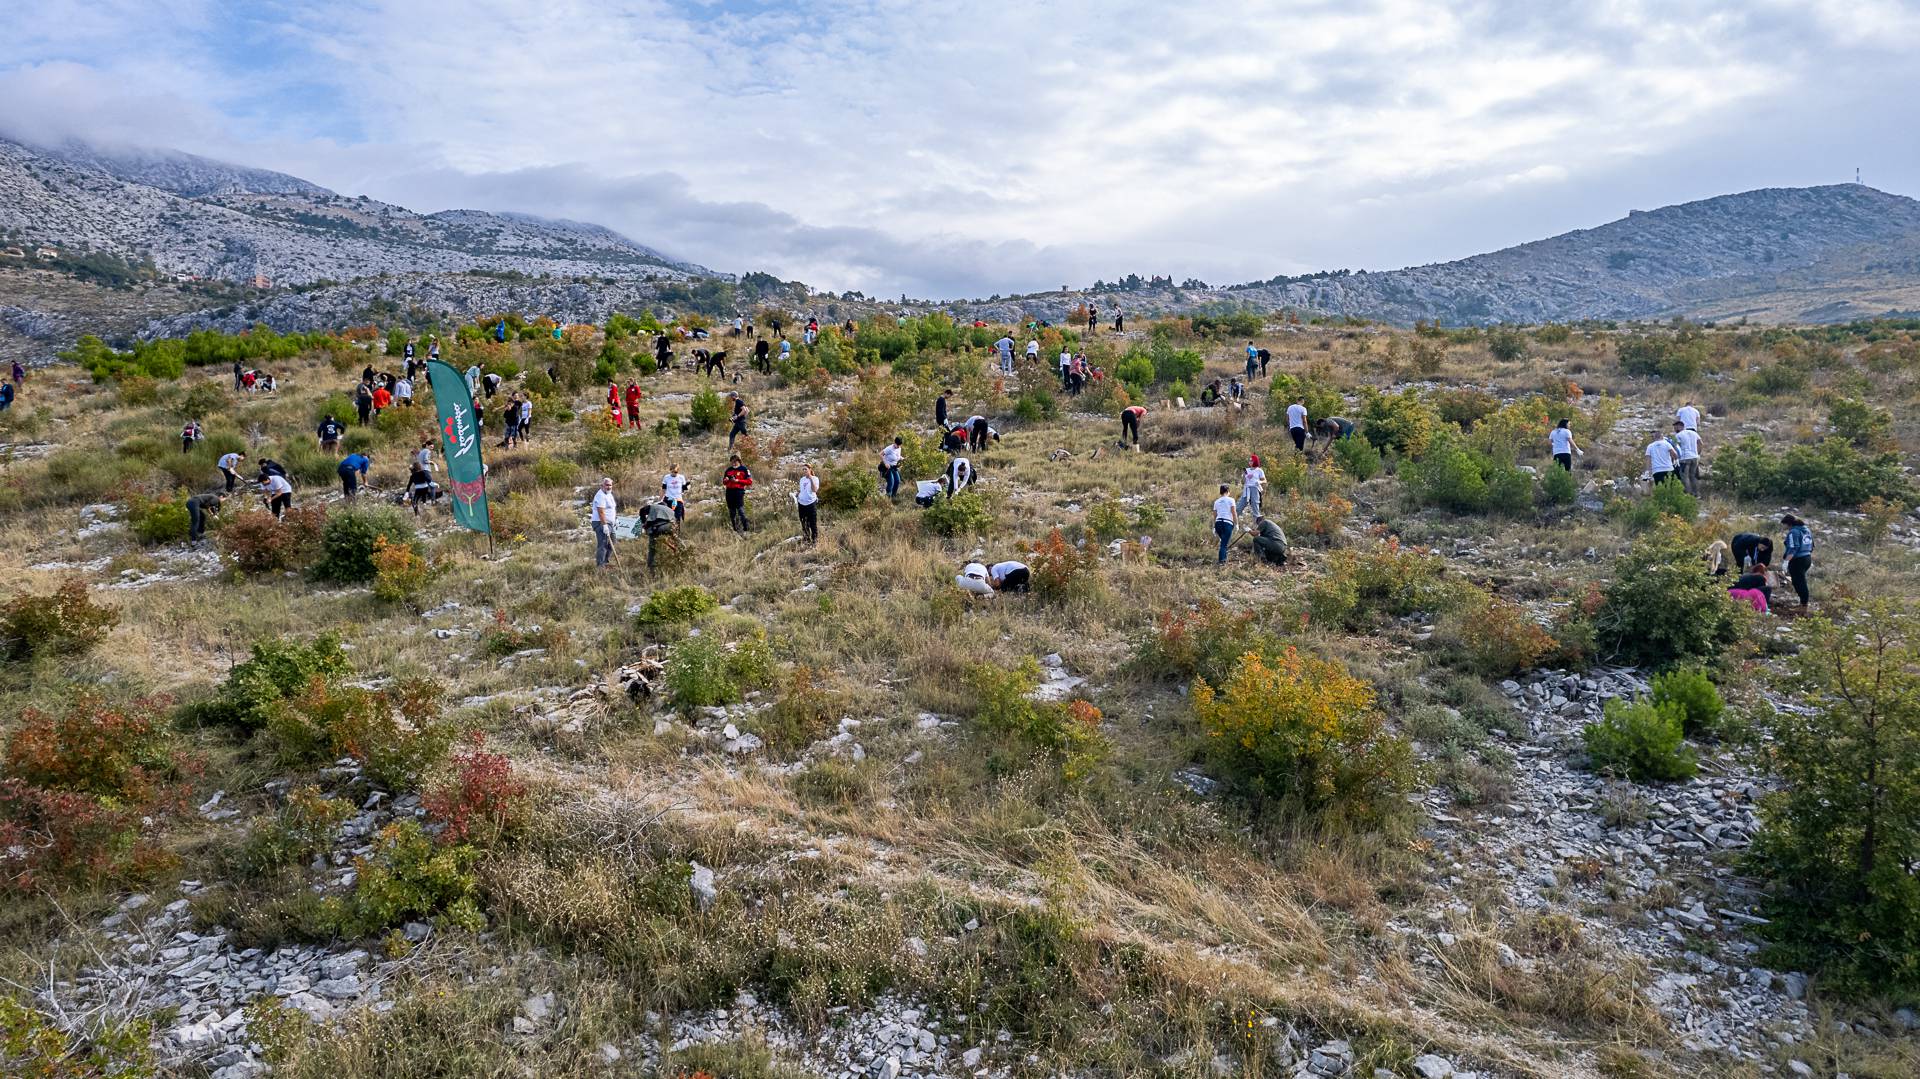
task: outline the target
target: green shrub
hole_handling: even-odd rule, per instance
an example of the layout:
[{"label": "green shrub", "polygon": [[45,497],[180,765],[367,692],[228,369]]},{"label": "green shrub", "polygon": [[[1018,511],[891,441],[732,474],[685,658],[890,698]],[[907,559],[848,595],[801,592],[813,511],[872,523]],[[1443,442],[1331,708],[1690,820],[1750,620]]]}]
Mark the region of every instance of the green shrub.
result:
[{"label": "green shrub", "polygon": [[1028,386],[1016,399],[1014,413],[1023,422],[1033,423],[1056,419],[1060,411],[1059,403],[1047,383],[1043,383]]},{"label": "green shrub", "polygon": [[173,409],[176,416],[183,421],[204,418],[227,410],[232,403],[228,391],[216,382],[202,381],[190,387],[182,396],[181,400]]},{"label": "green shrub", "polygon": [[119,623],[118,609],[94,604],[90,599],[85,581],[75,578],[62,583],[51,595],[18,594],[0,606],[0,653],[13,660],[24,660],[40,655],[82,654],[95,646]]},{"label": "green shrub", "polygon": [[1683,710],[1675,704],[1658,705],[1646,700],[1630,704],[1620,699],[1608,700],[1601,721],[1584,726],[1583,734],[1589,758],[1596,771],[1624,775],[1637,781],[1670,781],[1691,778],[1697,767],[1693,752],[1683,744]]},{"label": "green shrub", "polygon": [[1765,899],[1771,966],[1819,971],[1823,986],[1844,995],[1900,1001],[1920,994],[1920,801],[1920,643],[1920,613],[1910,604],[1880,600],[1869,604],[1844,626],[1823,617],[1808,618],[1796,631],[1800,647],[1783,686],[1814,707],[1807,709],[1763,709],[1771,738],[1770,762],[1784,789],[1766,802],[1751,861],[1774,885]]},{"label": "green shrub", "polygon": [[1153,362],[1144,349],[1136,346],[1121,358],[1114,368],[1114,376],[1129,388],[1130,392],[1143,399],[1156,380]]},{"label": "green shrub", "polygon": [[1620,498],[1608,506],[1609,513],[1616,513],[1634,532],[1643,532],[1662,526],[1665,519],[1672,518],[1690,524],[1698,519],[1699,507],[1697,498],[1687,493],[1679,482],[1671,481],[1654,485],[1647,496],[1635,502]]},{"label": "green shrub", "polygon": [[530,467],[530,471],[536,486],[544,489],[563,488],[572,486],[578,474],[578,467],[574,463],[554,457],[544,455],[534,461]]},{"label": "green shrub", "polygon": [[1405,464],[1400,473],[1406,489],[1418,504],[1437,506],[1458,513],[1493,511],[1514,515],[1531,508],[1533,501],[1533,478],[1513,465],[1466,445],[1458,436],[1444,434],[1434,438],[1423,457]]},{"label": "green shrub", "polygon": [[1709,662],[1742,636],[1745,622],[1741,607],[1727,596],[1723,581],[1701,572],[1700,549],[1691,530],[1673,521],[1674,527],[1657,529],[1640,539],[1613,564],[1613,580],[1607,585],[1595,617],[1596,642],[1604,654],[1632,663],[1661,668]]},{"label": "green shrub", "polygon": [[312,575],[320,580],[341,583],[359,583],[373,581],[379,572],[374,557],[376,540],[383,538],[391,544],[410,545],[414,542],[414,527],[397,511],[389,506],[367,509],[349,509],[328,515],[321,533],[318,557],[312,568]]},{"label": "green shrub", "polygon": [[901,436],[902,468],[903,480],[910,483],[915,480],[933,478],[944,474],[946,456],[939,448],[938,439],[909,432]]},{"label": "green shrub", "polygon": [[1378,827],[1406,813],[1405,793],[1412,788],[1415,772],[1410,745],[1387,730],[1371,686],[1334,662],[1306,657],[1289,647],[1271,662],[1255,654],[1243,655],[1219,690],[1203,679],[1195,681],[1191,693],[1194,712],[1206,737],[1206,755],[1221,778],[1260,807],[1299,816],[1328,816],[1363,827]]},{"label": "green shrub", "polygon": [[1417,457],[1426,451],[1439,419],[1421,398],[1418,391],[1410,387],[1394,393],[1369,392],[1361,410],[1360,425],[1362,435],[1377,449],[1383,452],[1392,451],[1404,456]]},{"label": "green shrub", "polygon": [[1722,450],[1714,462],[1713,481],[1739,498],[1762,501],[1809,503],[1850,508],[1876,497],[1910,506],[1917,500],[1914,487],[1904,474],[1898,452],[1863,453],[1842,437],[1830,437],[1813,446],[1796,445],[1779,454],[1769,450],[1758,435],[1749,435]]},{"label": "green shrub", "polygon": [[1303,401],[1311,421],[1343,414],[1345,406],[1342,396],[1337,389],[1319,380],[1303,374],[1276,372],[1272,377],[1268,394],[1268,417],[1270,422],[1285,427],[1287,407],[1297,400]]},{"label": "green shrub", "polygon": [[1572,331],[1568,326],[1554,323],[1547,323],[1537,328],[1533,334],[1535,340],[1542,344],[1563,344],[1571,339]]},{"label": "green shrub", "polygon": [[1117,501],[1105,500],[1090,507],[1086,513],[1086,527],[1096,540],[1104,543],[1119,539],[1129,534],[1131,530],[1131,522],[1121,505]]},{"label": "green shrub", "polygon": [[1499,327],[1488,331],[1487,340],[1489,352],[1497,361],[1509,363],[1515,362],[1526,357],[1528,350],[1528,344],[1526,336],[1518,330],[1507,327]]},{"label": "green shrub", "polygon": [[1192,607],[1163,610],[1156,616],[1154,628],[1136,643],[1131,665],[1134,670],[1149,677],[1183,681],[1199,678],[1223,685],[1242,656],[1252,654],[1277,660],[1285,647],[1284,640],[1260,625],[1253,611],[1232,612],[1215,599],[1205,598]]},{"label": "green shrub", "polygon": [[186,504],[186,492],[179,491],[162,498],[134,498],[128,505],[128,523],[134,535],[143,545],[152,546],[185,541],[190,533],[190,517]]},{"label": "green shrub", "polygon": [[366,779],[383,789],[396,792],[415,789],[430,770],[443,759],[456,731],[440,717],[440,687],[428,680],[401,680],[377,690],[339,684],[315,678],[300,692],[269,709],[265,731],[280,763],[289,767],[312,766],[347,755],[360,763]]},{"label": "green shrub", "polygon": [[595,469],[606,470],[615,465],[630,461],[641,455],[647,447],[647,440],[637,434],[628,434],[605,414],[596,412],[586,416],[583,423],[584,431],[577,453],[580,461]]},{"label": "green shrub", "polygon": [[189,724],[222,726],[242,731],[262,729],[281,702],[300,695],[316,678],[325,681],[346,675],[352,670],[336,634],[324,633],[306,644],[286,637],[254,642],[249,658],[232,669],[212,698],[182,707],[181,719]]},{"label": "green shrub", "polygon": [[1352,437],[1334,440],[1332,450],[1333,460],[1341,470],[1359,482],[1365,482],[1379,474],[1383,467],[1383,461],[1379,450],[1370,442],[1362,438]]},{"label": "green shrub", "polygon": [[634,617],[635,625],[643,629],[651,629],[692,624],[719,607],[718,602],[707,590],[698,586],[689,585],[654,591],[647,599]]},{"label": "green shrub", "polygon": [[1809,379],[1806,369],[1797,363],[1783,360],[1771,363],[1752,373],[1740,386],[1740,392],[1746,395],[1762,397],[1775,397],[1802,392],[1808,387]]},{"label": "green shrub", "polygon": [[1395,541],[1362,551],[1340,550],[1327,554],[1324,573],[1307,587],[1306,610],[1311,623],[1356,632],[1374,628],[1381,619],[1449,609],[1458,599],[1457,590],[1445,579],[1445,561],[1429,553],[1400,547]]},{"label": "green shrub", "polygon": [[1539,492],[1541,503],[1553,506],[1569,506],[1574,504],[1578,496],[1578,482],[1571,471],[1563,468],[1556,463],[1542,470],[1540,477]]},{"label": "green shrub", "polygon": [[703,383],[690,400],[689,415],[691,430],[696,433],[715,430],[727,423],[729,416],[729,406],[724,398],[709,384]]},{"label": "green shrub", "polygon": [[479,886],[473,868],[480,852],[469,844],[436,845],[413,820],[402,820],[388,825],[375,837],[371,854],[355,860],[356,879],[353,891],[347,896],[327,899],[328,921],[345,937],[369,937],[409,921],[429,921],[440,926],[476,931],[486,926],[479,902]]},{"label": "green shrub", "polygon": [[1015,737],[1032,750],[1058,756],[1064,775],[1078,777],[1102,753],[1105,743],[1099,732],[1100,711],[1086,701],[1035,701],[1029,696],[1039,683],[1039,664],[1030,656],[1013,668],[978,663],[968,668],[967,679],[975,706],[972,718],[986,732]]},{"label": "green shrub", "polygon": [[831,409],[829,421],[838,443],[845,445],[874,445],[892,440],[908,417],[909,405],[905,383],[888,374],[884,368],[872,368],[860,373],[853,395]]},{"label": "green shrub", "polygon": [[1471,431],[1477,422],[1500,409],[1500,401],[1492,395],[1481,390],[1469,388],[1441,390],[1431,395],[1430,401],[1440,419],[1456,426],[1464,432]]},{"label": "green shrub", "polygon": [[1687,382],[1697,377],[1707,361],[1708,351],[1705,336],[1698,330],[1690,329],[1677,334],[1655,334],[1620,338],[1616,345],[1617,358],[1622,369],[1627,374],[1639,376],[1656,376],[1672,382]]},{"label": "green shrub", "polygon": [[936,534],[948,537],[986,532],[993,523],[993,518],[979,494],[972,490],[963,490],[960,494],[950,499],[942,496],[922,513],[922,524],[925,529]]},{"label": "green shrub", "polygon": [[1837,398],[1829,408],[1829,422],[1836,435],[1862,450],[1881,452],[1896,448],[1892,434],[1893,420],[1890,412],[1851,398]]},{"label": "green shrub", "polygon": [[1191,349],[1176,349],[1164,338],[1156,337],[1149,347],[1149,355],[1153,364],[1157,381],[1170,384],[1189,383],[1204,372],[1204,358],[1199,351]]},{"label": "green shrub", "polygon": [[346,799],[327,797],[314,785],[306,785],[289,791],[285,803],[272,819],[254,827],[233,857],[234,869],[245,879],[264,879],[285,868],[306,865],[315,857],[330,852],[335,829],[355,812],[354,804]]},{"label": "green shrub", "polygon": [[829,735],[847,707],[847,699],[824,684],[818,671],[803,665],[796,667],[783,685],[774,703],[754,716],[751,721],[751,730],[762,738],[767,750],[776,757],[784,758]]},{"label": "green shrub", "polygon": [[746,689],[764,686],[772,675],[772,659],[764,635],[757,630],[729,645],[710,632],[686,638],[671,649],[665,666],[664,677],[671,703],[684,710],[739,702]]},{"label": "green shrub", "polygon": [[820,477],[819,500],[828,510],[851,514],[879,496],[878,474],[875,468],[858,462],[847,462],[828,466]]},{"label": "green shrub", "polygon": [[1690,736],[1717,733],[1725,711],[1724,701],[1710,677],[1702,669],[1676,668],[1656,675],[1651,682],[1650,700],[1657,707],[1673,707],[1681,715],[1684,732]]}]

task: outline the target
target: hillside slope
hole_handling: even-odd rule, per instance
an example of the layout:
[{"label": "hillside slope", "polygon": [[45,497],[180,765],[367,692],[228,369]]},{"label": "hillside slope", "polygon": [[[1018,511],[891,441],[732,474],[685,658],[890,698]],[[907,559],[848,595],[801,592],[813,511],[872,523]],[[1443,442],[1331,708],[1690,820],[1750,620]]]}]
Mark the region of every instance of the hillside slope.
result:
[{"label": "hillside slope", "polygon": [[183,154],[110,154],[67,148],[52,153],[0,138],[0,228],[39,245],[84,246],[134,259],[149,255],[164,272],[244,282],[263,277],[273,285],[296,285],[400,272],[512,271],[532,275],[675,279],[712,276],[711,271],[667,256],[599,226],[469,210],[424,214],[362,197],[346,197],[282,174],[230,166]]}]

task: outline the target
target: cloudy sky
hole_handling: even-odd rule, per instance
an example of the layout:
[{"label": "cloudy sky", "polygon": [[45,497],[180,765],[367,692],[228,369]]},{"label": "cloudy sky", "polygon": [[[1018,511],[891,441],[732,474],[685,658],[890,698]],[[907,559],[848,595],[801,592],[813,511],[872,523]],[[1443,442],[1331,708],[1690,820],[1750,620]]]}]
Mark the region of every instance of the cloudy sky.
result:
[{"label": "cloudy sky", "polygon": [[826,288],[931,297],[981,296],[1155,272],[1222,283],[1328,268],[1385,269],[1464,256],[1665,204],[1751,188],[1864,180],[1889,191],[1920,194],[1920,68],[1907,51],[1920,36],[1920,0],[1584,0],[1210,2],[848,0],[51,0],[13,11],[0,64],[0,129],[17,135],[171,147],[294,173],[337,190],[429,210],[471,206],[597,221],[677,256],[729,271],[764,270]]}]

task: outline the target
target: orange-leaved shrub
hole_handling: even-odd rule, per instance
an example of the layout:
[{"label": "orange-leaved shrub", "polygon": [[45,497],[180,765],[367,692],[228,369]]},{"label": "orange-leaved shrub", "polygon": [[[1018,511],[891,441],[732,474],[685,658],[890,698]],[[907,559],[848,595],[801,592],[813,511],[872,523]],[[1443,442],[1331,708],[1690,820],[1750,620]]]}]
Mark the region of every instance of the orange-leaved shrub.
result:
[{"label": "orange-leaved shrub", "polygon": [[164,853],[151,839],[150,820],[177,812],[184,806],[189,762],[175,750],[151,717],[165,714],[165,701],[147,699],[116,707],[91,696],[81,696],[59,715],[28,709],[9,738],[0,770],[0,887],[23,890],[51,883],[99,884],[138,879],[166,864]]},{"label": "orange-leaved shrub", "polygon": [[485,750],[484,735],[477,731],[468,733],[466,744],[452,755],[453,777],[445,784],[427,794],[423,800],[430,822],[440,825],[440,843],[473,843],[482,847],[490,846],[522,822],[526,808],[527,786],[515,776],[511,761],[506,756]]},{"label": "orange-leaved shrub", "polygon": [[1291,647],[1272,659],[1248,652],[1218,690],[1204,679],[1195,682],[1191,693],[1193,709],[1207,738],[1206,754],[1220,777],[1262,809],[1289,815],[1331,817],[1365,828],[1388,823],[1405,811],[1403,795],[1413,783],[1414,769],[1409,745],[1386,729],[1371,686],[1337,663],[1306,656]]}]

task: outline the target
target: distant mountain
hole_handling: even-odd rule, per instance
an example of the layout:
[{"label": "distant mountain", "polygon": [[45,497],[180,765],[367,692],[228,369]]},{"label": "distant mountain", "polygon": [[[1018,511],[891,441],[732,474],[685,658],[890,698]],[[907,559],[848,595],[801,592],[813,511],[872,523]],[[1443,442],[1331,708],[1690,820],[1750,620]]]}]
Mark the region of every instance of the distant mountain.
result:
[{"label": "distant mountain", "polygon": [[173,150],[101,147],[70,141],[54,147],[41,148],[42,153],[83,169],[99,172],[130,183],[148,186],[189,198],[234,194],[263,194],[332,197],[334,193],[318,185],[278,172],[235,165]]},{"label": "distant mountain", "polygon": [[1168,283],[1051,294],[989,304],[956,304],[962,313],[1030,312],[1040,317],[1059,317],[1081,301],[1146,314],[1229,306],[1271,310],[1286,307],[1405,323],[1436,319],[1452,325],[1557,321],[1748,317],[1760,321],[1840,321],[1920,310],[1920,201],[1853,184],[1804,188],[1762,189],[1629,214],[1614,222],[1447,263],[1377,273],[1340,271],[1218,288],[1177,288]]},{"label": "distant mountain", "polygon": [[105,151],[71,144],[48,150],[0,138],[0,229],[31,244],[87,248],[136,260],[149,257],[163,272],[278,287],[400,273],[510,272],[538,276],[671,280],[720,276],[702,267],[676,260],[604,228],[525,215],[463,210],[424,214],[361,197],[342,196],[297,178],[166,151]]}]

